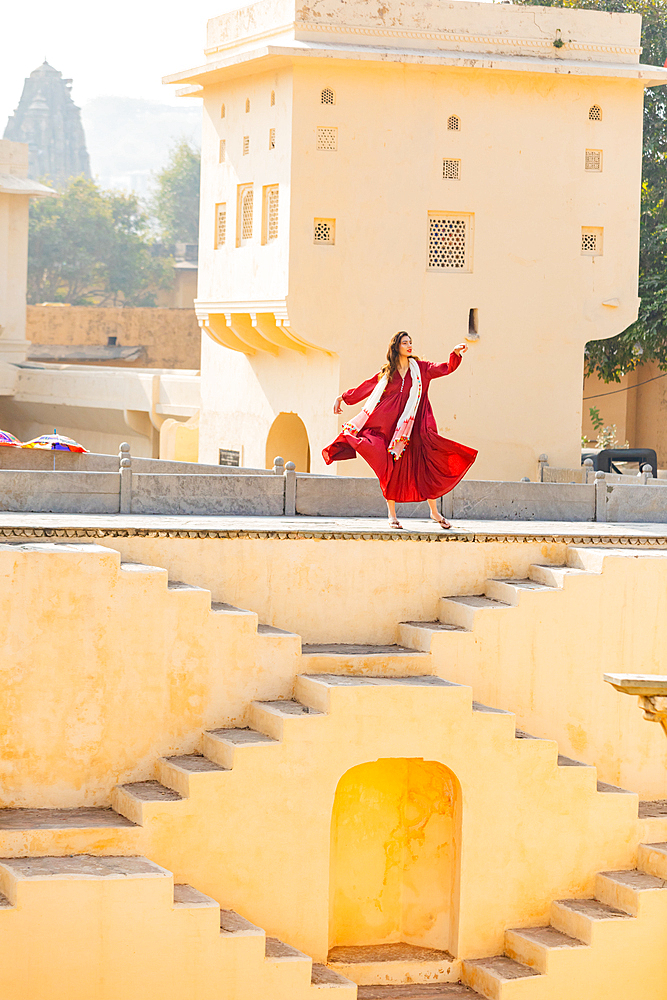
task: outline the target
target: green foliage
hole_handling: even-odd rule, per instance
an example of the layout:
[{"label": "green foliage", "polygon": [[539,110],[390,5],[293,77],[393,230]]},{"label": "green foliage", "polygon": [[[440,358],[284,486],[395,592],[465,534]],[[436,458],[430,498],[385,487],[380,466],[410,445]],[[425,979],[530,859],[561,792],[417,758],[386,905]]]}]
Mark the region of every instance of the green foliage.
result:
[{"label": "green foliage", "polygon": [[599,431],[604,425],[604,421],[600,415],[598,407],[590,407],[589,412],[591,423],[595,431]]},{"label": "green foliage", "polygon": [[156,181],[157,187],[152,203],[152,211],[159,225],[161,236],[164,242],[169,244],[179,242],[194,244],[198,242],[201,153],[186,140],[181,140],[172,148],[167,166],[157,174]]},{"label": "green foliage", "polygon": [[46,301],[65,302],[75,305],[102,305],[153,306],[157,289],[169,287],[173,279],[172,259],[163,254],[150,236],[150,221],[135,195],[116,191],[103,191],[92,181],[80,177],[71,179],[57,197],[31,202],[28,274],[28,302],[35,303]]},{"label": "green foliage", "polygon": [[[655,87],[646,89],[644,104],[643,176],[641,204],[641,232],[639,274],[639,294],[642,300],[638,320],[618,336],[605,340],[588,342],[586,349],[586,367],[588,373],[596,372],[606,381],[620,381],[621,376],[644,362],[656,361],[662,371],[667,369],[667,87]],[[595,9],[610,12],[633,12],[642,15],[642,62],[662,66],[667,58],[667,0],[513,0],[526,5],[554,6]]]}]

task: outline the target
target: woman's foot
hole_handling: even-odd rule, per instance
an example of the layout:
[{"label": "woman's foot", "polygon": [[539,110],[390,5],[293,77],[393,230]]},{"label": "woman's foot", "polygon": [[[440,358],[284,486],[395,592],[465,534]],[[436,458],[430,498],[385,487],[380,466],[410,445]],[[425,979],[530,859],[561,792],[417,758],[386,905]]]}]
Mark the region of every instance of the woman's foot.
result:
[{"label": "woman's foot", "polygon": [[394,529],[398,529],[403,530],[403,527],[398,520],[394,517],[389,517],[389,526]]},{"label": "woman's foot", "polygon": [[451,524],[445,518],[440,515],[436,514],[431,514],[429,518],[439,525],[444,530],[451,529]]}]

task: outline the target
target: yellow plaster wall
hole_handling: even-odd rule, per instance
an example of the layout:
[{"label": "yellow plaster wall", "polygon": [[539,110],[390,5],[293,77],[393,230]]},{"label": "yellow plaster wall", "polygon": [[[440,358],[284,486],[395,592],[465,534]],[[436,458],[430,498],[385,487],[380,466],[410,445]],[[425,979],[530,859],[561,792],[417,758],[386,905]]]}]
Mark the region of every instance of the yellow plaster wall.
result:
[{"label": "yellow plaster wall", "polygon": [[356,766],[344,775],[336,790],[331,826],[330,947],[405,942],[423,947],[452,948],[455,931],[455,887],[460,849],[460,791],[455,776],[436,761],[383,759]]}]

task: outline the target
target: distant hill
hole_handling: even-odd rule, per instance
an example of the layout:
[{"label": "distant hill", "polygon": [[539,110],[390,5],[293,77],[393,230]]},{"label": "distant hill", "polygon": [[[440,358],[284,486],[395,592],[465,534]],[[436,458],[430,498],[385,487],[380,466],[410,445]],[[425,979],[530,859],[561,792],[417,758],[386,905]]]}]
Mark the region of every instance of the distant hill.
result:
[{"label": "distant hill", "polygon": [[115,187],[131,190],[144,197],[150,193],[152,174],[165,166],[170,148],[178,139],[186,138],[199,147],[201,142],[201,102],[185,99],[181,108],[141,99],[107,96],[94,99],[82,108],[82,119],[90,158],[92,175],[104,188]]}]

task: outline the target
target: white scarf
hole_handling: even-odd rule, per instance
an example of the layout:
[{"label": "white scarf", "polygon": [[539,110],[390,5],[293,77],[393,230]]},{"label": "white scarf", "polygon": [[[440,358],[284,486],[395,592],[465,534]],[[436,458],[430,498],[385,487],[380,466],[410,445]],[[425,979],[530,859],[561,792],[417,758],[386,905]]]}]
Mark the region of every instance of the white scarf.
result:
[{"label": "white scarf", "polygon": [[[417,410],[420,402],[422,391],[422,383],[421,374],[418,363],[415,359],[409,358],[409,367],[412,379],[411,389],[403,411],[398,421],[391,441],[388,450],[395,460],[399,458],[409,441],[412,431]],[[342,433],[357,433],[363,428],[371,414],[379,402],[388,383],[388,377],[386,373],[378,382],[375,388],[358,414],[343,424]]]}]

